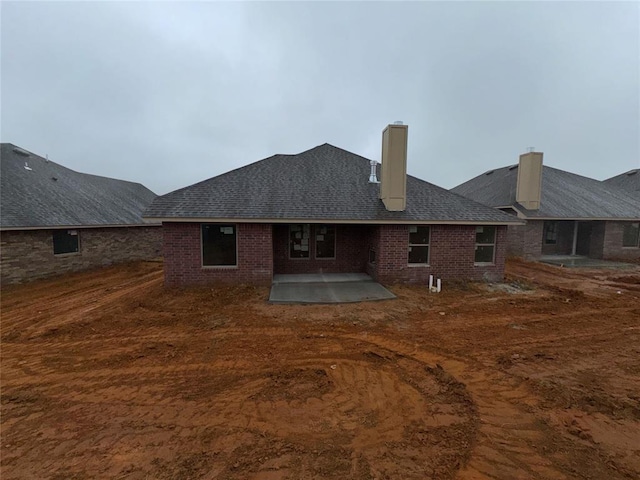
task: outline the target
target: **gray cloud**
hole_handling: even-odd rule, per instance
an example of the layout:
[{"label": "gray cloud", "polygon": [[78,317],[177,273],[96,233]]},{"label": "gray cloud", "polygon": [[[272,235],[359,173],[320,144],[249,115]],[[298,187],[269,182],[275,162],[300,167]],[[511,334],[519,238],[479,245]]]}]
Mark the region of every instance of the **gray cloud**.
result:
[{"label": "gray cloud", "polygon": [[77,170],[141,182],[161,194],[277,153],[295,153],[325,142],[379,160],[381,128],[397,119],[409,124],[409,173],[447,188],[491,168],[513,163],[529,145],[545,152],[545,164],[601,179],[640,166],[640,65],[639,4],[635,3],[522,2],[248,3],[1,3],[2,94],[1,141],[15,143]]}]

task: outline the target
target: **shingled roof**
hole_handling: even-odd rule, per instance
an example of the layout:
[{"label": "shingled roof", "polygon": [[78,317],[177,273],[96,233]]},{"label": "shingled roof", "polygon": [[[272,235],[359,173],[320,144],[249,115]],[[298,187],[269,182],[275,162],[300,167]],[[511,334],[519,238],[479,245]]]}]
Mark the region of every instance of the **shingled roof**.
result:
[{"label": "shingled roof", "polygon": [[283,222],[288,221],[312,221],[390,223],[425,222],[497,224],[519,223],[518,219],[411,176],[407,176],[407,206],[404,212],[388,212],[378,197],[379,184],[369,183],[370,160],[328,144],[324,144],[296,155],[276,155],[215,177],[156,198],[144,214],[144,218],[170,220],[218,220]]},{"label": "shingled roof", "polygon": [[640,198],[617,187],[589,178],[543,165],[541,205],[539,210],[528,210],[516,203],[516,191],[518,164],[486,172],[450,190],[491,207],[500,207],[513,206],[528,218],[587,219],[640,219]]},{"label": "shingled roof", "polygon": [[142,212],[157,195],[141,184],[77,172],[8,143],[2,143],[0,147],[0,176],[1,180],[0,205],[0,229],[39,228],[69,226],[77,227],[96,226],[139,225],[144,223],[141,217]]},{"label": "shingled roof", "polygon": [[612,185],[616,187],[621,188],[628,191],[634,192],[638,195],[640,195],[640,169],[634,169],[629,171],[602,181],[608,185]]}]

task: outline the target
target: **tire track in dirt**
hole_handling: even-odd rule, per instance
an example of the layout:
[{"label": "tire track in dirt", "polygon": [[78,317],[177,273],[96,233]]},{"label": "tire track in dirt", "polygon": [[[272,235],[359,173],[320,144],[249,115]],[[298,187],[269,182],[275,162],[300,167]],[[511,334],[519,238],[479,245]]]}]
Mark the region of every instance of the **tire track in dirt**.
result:
[{"label": "tire track in dirt", "polygon": [[38,302],[38,318],[23,313],[21,309],[12,309],[7,313],[3,314],[3,335],[8,335],[10,339],[18,335],[32,338],[52,333],[65,326],[76,323],[80,320],[90,320],[93,313],[102,315],[118,308],[118,302],[125,298],[140,295],[150,288],[159,286],[162,281],[162,273],[155,271],[127,282],[121,283],[115,290],[106,292],[104,287],[100,286],[87,291],[81,290],[73,294],[65,295],[63,299],[47,298],[45,302]]},{"label": "tire track in dirt", "polygon": [[[527,402],[530,397],[529,392],[515,387],[499,375],[471,368],[463,361],[449,357],[445,357],[421,350],[417,346],[383,337],[367,335],[350,338],[365,342],[398,354],[415,359],[426,365],[440,365],[454,377],[463,382],[477,407],[480,421],[478,434],[469,462],[458,474],[457,478],[464,479],[492,478],[513,479],[523,478],[538,479],[562,479],[567,478],[563,473],[554,469],[551,461],[539,455],[528,443],[540,441],[542,436],[536,417],[517,407],[514,402]],[[524,437],[530,442],[522,442]]]},{"label": "tire track in dirt", "polygon": [[[145,464],[143,458],[163,458],[154,445],[160,437],[168,444],[197,444],[208,434],[208,451],[215,453],[207,468],[220,472],[221,478],[393,478],[422,479],[427,471],[432,478],[449,478],[462,463],[474,435],[474,414],[462,397],[449,395],[446,384],[415,361],[407,358],[394,359],[393,352],[364,350],[349,340],[317,336],[302,340],[310,349],[297,351],[286,350],[287,362],[266,365],[249,356],[239,361],[214,360],[210,363],[183,365],[91,370],[78,375],[40,371],[37,376],[46,375],[47,383],[22,382],[22,390],[13,389],[7,393],[10,399],[20,399],[20,392],[29,391],[33,398],[46,398],[50,404],[67,403],[66,412],[73,412],[76,426],[63,443],[66,456],[79,459],[86,444],[79,430],[114,432],[119,424],[111,419],[126,418],[127,426],[134,425],[134,432],[97,449],[98,456],[84,464],[87,475],[117,474],[123,460]],[[59,438],[50,433],[34,444],[21,446],[4,458],[9,465],[20,460],[38,466],[37,458],[57,452]],[[44,413],[13,426],[13,435],[8,438],[9,444],[45,419],[49,425],[57,422]],[[291,336],[294,331],[278,328],[276,333],[260,328],[264,342],[276,344]],[[242,337],[233,333],[229,336],[242,348]],[[101,466],[94,461],[106,456],[114,458]],[[143,456],[137,459],[126,452],[138,451]],[[16,412],[9,408],[5,417],[11,418]],[[153,466],[147,464],[148,473],[155,476]],[[151,434],[161,426],[164,435]],[[251,329],[245,329],[245,334],[253,336]],[[207,411],[216,411],[214,418]]]}]

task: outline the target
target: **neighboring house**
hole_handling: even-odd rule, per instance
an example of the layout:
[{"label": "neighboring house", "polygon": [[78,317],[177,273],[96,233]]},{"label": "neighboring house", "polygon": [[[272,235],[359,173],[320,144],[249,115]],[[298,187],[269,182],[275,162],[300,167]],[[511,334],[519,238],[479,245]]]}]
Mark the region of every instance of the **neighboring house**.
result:
[{"label": "neighboring house", "polygon": [[628,191],[633,192],[638,196],[640,196],[640,169],[634,169],[627,172],[610,178],[603,181],[605,184],[614,186]]},{"label": "neighboring house", "polygon": [[160,256],[162,236],[160,225],[145,224],[140,216],[156,195],[141,184],[76,172],[11,144],[1,144],[0,159],[1,190],[0,195],[0,280],[2,284],[16,283],[61,273],[136,259],[149,259]]},{"label": "neighboring house", "polygon": [[509,227],[509,245],[508,254],[533,259],[546,255],[581,255],[599,259],[635,260],[640,258],[639,238],[640,196],[603,182],[543,165],[543,153],[532,152],[520,156],[519,164],[488,171],[452,189],[452,191],[482,203],[511,213],[527,221],[527,225]]},{"label": "neighboring house", "polygon": [[406,174],[408,127],[404,125],[390,125],[383,132],[382,165],[326,143],[296,155],[276,155],[157,198],[144,214],[145,219],[163,222],[165,284],[170,285],[204,284],[217,282],[270,284],[274,274],[312,273],[366,273],[380,282],[427,282],[430,274],[446,279],[502,279],[504,270],[506,226],[521,222],[512,216],[482,205]]}]

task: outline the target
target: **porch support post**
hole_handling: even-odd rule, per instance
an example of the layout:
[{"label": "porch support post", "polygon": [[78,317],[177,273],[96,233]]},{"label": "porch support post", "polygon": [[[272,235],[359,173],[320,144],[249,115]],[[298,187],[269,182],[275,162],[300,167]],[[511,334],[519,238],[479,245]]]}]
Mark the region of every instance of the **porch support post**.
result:
[{"label": "porch support post", "polygon": [[574,222],[573,241],[572,247],[572,251],[571,255],[576,255],[577,246],[578,232],[578,222],[576,219]]}]

